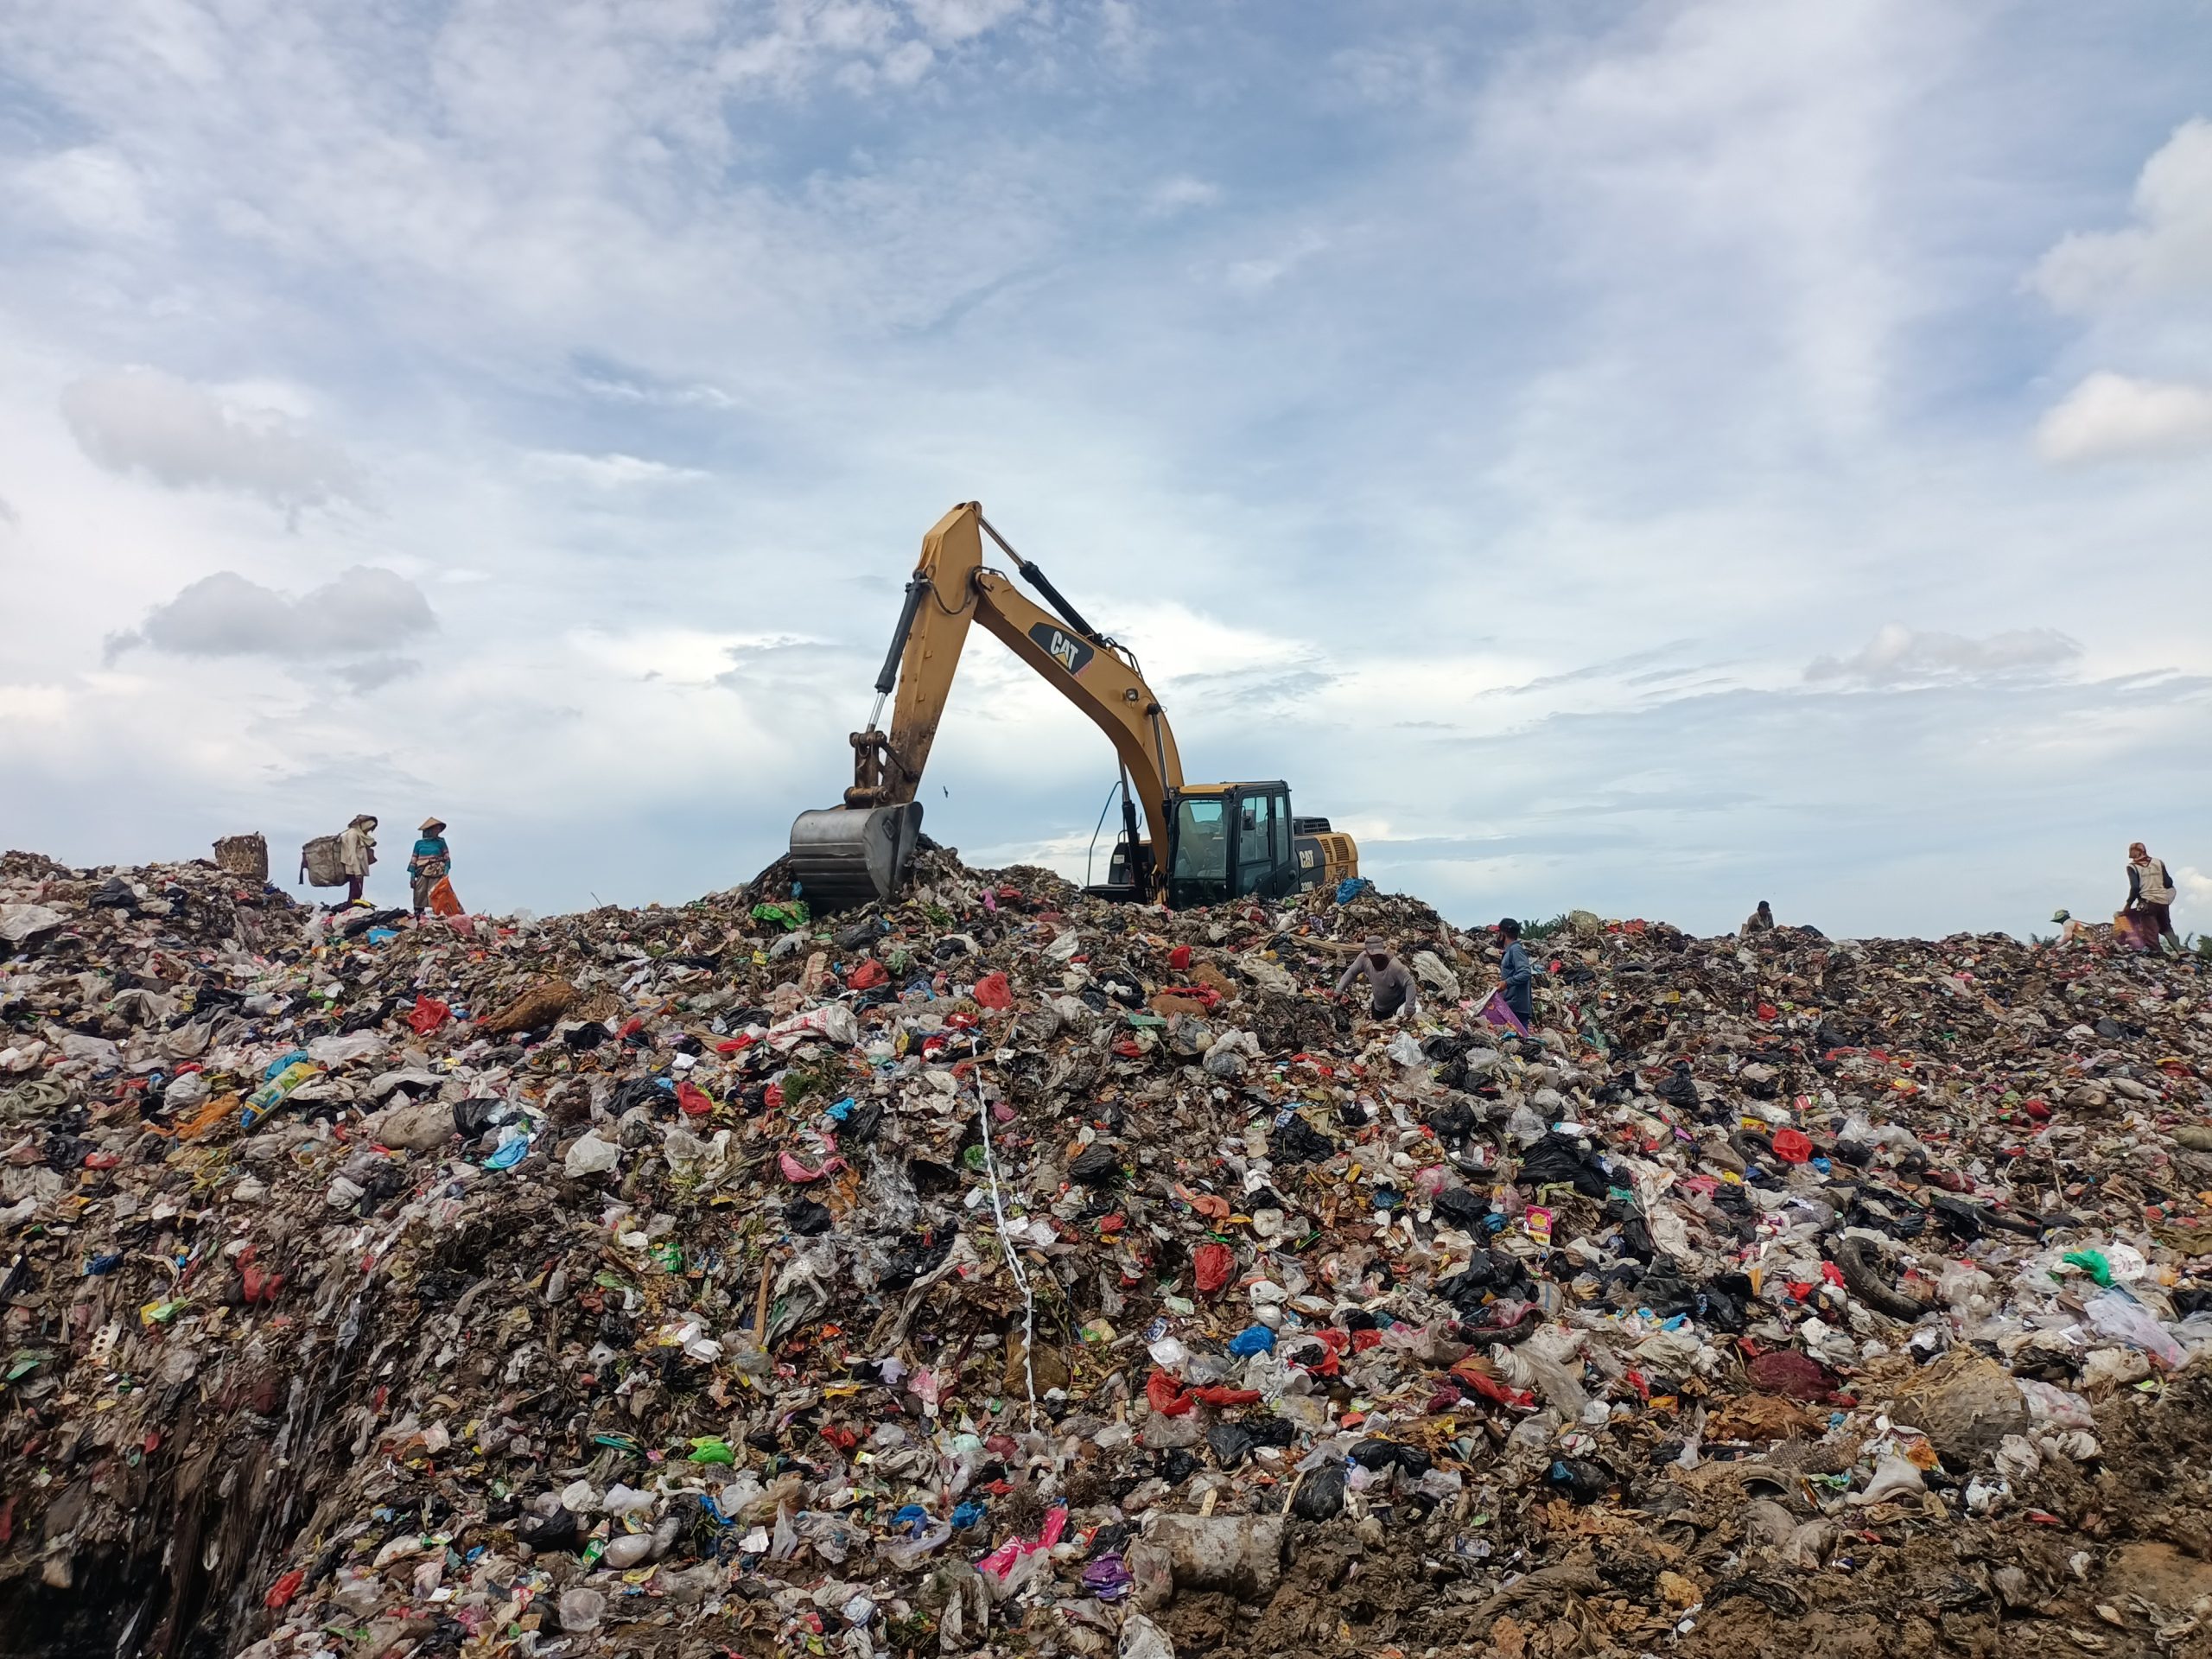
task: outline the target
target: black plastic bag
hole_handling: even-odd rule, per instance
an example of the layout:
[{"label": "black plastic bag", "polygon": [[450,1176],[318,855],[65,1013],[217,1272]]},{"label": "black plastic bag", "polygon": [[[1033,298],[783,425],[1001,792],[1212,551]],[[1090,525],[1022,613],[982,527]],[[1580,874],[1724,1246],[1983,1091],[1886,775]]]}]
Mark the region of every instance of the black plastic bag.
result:
[{"label": "black plastic bag", "polygon": [[1277,1164],[1296,1164],[1325,1161],[1337,1154],[1338,1143],[1313,1128],[1302,1117],[1294,1113],[1284,1122],[1273,1128],[1268,1138],[1270,1156]]},{"label": "black plastic bag", "polygon": [[472,1098],[455,1103],[453,1110],[455,1130],[465,1138],[474,1140],[493,1127],[505,1109],[503,1102],[494,1098]]},{"label": "black plastic bag", "polygon": [[1122,1173],[1120,1156],[1114,1148],[1096,1142],[1071,1161],[1067,1168],[1071,1179],[1090,1185],[1102,1186],[1118,1181]]},{"label": "black plastic bag", "polygon": [[1428,1124],[1440,1143],[1447,1147],[1462,1142],[1474,1131],[1479,1121],[1472,1109],[1463,1101],[1455,1100],[1448,1102],[1428,1117]]},{"label": "black plastic bag", "polygon": [[1377,1438],[1368,1438],[1355,1444],[1349,1453],[1351,1459],[1372,1472],[1395,1465],[1400,1448],[1397,1443]]},{"label": "black plastic bag", "polygon": [[1439,1192],[1431,1203],[1432,1213],[1440,1220],[1461,1230],[1474,1233],[1481,1228],[1491,1208],[1490,1201],[1484,1197],[1463,1187],[1452,1187]]},{"label": "black plastic bag", "polygon": [[1239,1466],[1255,1445],[1255,1436],[1246,1428],[1237,1423],[1222,1422],[1215,1425],[1206,1432],[1207,1444],[1224,1470],[1232,1470]]},{"label": "black plastic bag", "polygon": [[1576,1140],[1554,1132],[1548,1134],[1522,1155],[1522,1179],[1531,1186],[1569,1185],[1580,1194],[1603,1202],[1611,1191],[1611,1179],[1581,1149]]},{"label": "black plastic bag", "polygon": [[1588,1459],[1563,1458],[1554,1460],[1545,1477],[1545,1484],[1556,1493],[1567,1497],[1573,1503],[1585,1505],[1596,1502],[1611,1487],[1614,1478],[1610,1470]]},{"label": "black plastic bag", "polygon": [[1300,1484],[1291,1506],[1293,1513],[1303,1519],[1318,1522],[1335,1518],[1343,1510],[1347,1471],[1342,1464],[1330,1464],[1309,1471]]},{"label": "black plastic bag", "polygon": [[581,1536],[581,1518],[565,1508],[557,1508],[550,1516],[527,1513],[516,1521],[513,1529],[517,1541],[540,1551],[574,1551]]}]

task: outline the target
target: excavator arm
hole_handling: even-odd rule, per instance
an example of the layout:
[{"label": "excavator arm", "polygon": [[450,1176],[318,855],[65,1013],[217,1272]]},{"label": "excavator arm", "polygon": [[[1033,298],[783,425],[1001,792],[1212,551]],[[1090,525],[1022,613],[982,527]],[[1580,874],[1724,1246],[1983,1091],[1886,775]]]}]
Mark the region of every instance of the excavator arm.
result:
[{"label": "excavator arm", "polygon": [[[1035,567],[1003,542],[972,501],[950,510],[925,536],[919,561],[906,590],[899,626],[877,683],[877,715],[866,731],[852,734],[855,779],[841,807],[802,814],[793,828],[790,856],[803,890],[830,906],[889,896],[918,832],[921,809],[915,797],[946,706],[971,624],[980,623],[1100,728],[1113,745],[1160,857],[1171,844],[1171,797],[1184,784],[1179,754],[1164,710],[1127,652],[1090,625]],[[982,537],[986,535],[1013,560],[1020,575],[1058,607],[1057,613],[1029,600],[1009,577],[983,563]],[[882,700],[896,690],[891,729],[879,728]]]}]

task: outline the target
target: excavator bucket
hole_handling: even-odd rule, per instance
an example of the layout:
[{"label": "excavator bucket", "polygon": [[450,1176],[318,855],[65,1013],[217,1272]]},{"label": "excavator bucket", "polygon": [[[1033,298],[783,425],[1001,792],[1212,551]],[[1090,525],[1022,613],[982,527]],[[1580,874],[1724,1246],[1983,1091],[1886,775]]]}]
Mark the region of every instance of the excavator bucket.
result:
[{"label": "excavator bucket", "polygon": [[922,816],[920,803],[869,809],[832,808],[804,811],[793,822],[788,861],[801,896],[817,911],[833,911],[889,898],[897,887],[918,835]]}]

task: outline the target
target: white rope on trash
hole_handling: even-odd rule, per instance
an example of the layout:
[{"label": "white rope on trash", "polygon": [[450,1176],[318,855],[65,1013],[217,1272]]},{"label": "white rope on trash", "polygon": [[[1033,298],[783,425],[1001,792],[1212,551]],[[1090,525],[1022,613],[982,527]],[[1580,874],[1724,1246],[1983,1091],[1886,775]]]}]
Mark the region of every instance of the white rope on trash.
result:
[{"label": "white rope on trash", "polygon": [[1007,1231],[989,1125],[992,1110],[982,1090],[982,1071],[979,1065],[974,1073],[986,1168],[995,1220],[1003,1254],[1023,1298],[1024,1312],[1022,1330],[1024,1375],[1029,1405],[1030,1426],[1033,1431],[1037,1404],[1033,1355],[1034,1302],[1033,1290]]}]

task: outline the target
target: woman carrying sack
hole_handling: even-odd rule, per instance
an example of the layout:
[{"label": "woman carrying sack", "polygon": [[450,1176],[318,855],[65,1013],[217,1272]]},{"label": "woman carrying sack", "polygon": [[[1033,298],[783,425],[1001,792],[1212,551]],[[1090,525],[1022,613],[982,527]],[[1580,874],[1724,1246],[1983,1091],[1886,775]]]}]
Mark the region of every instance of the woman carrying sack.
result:
[{"label": "woman carrying sack", "polygon": [[435,908],[434,891],[448,876],[451,862],[449,849],[442,833],[446,827],[443,821],[432,817],[423,823],[409,862],[414,915],[419,918],[426,910]]},{"label": "woman carrying sack", "polygon": [[339,837],[340,868],[348,887],[346,906],[362,903],[365,879],[376,860],[374,832],[378,820],[372,815],[357,815]]},{"label": "woman carrying sack", "polygon": [[2182,947],[2171,918],[2170,907],[2177,893],[2164,862],[2150,856],[2144,843],[2138,841],[2129,848],[2127,911],[2137,915],[2145,949],[2161,947],[2170,941],[2174,950]]}]

